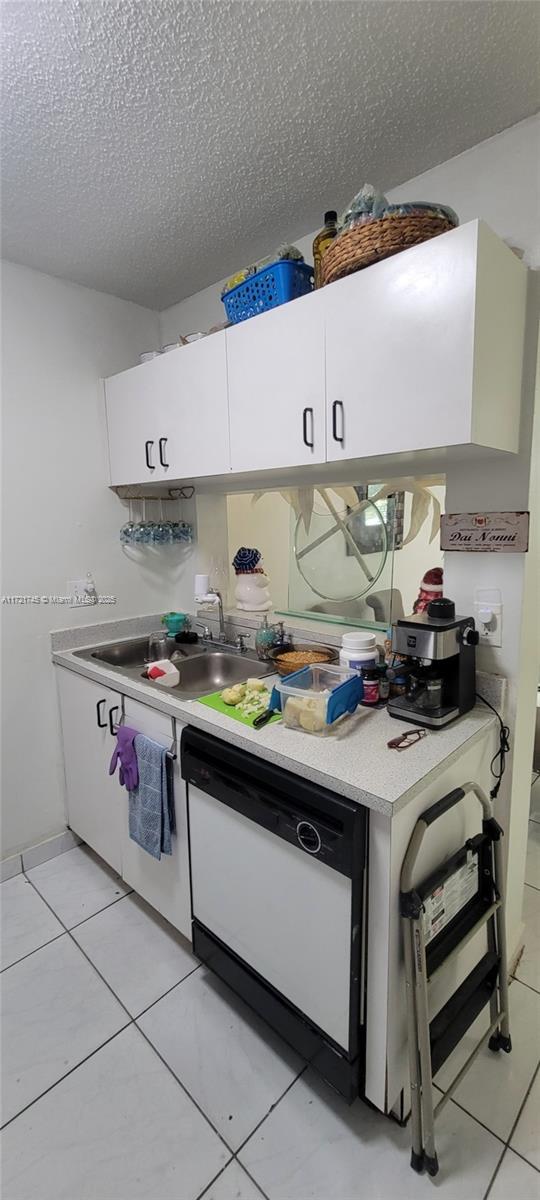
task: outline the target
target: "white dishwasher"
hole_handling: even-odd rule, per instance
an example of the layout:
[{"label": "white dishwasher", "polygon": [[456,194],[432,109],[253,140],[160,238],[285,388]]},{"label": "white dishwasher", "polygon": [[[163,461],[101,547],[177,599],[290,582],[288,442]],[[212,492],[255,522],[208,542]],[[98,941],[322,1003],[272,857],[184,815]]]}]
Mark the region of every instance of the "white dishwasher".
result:
[{"label": "white dishwasher", "polygon": [[194,951],[350,1101],[363,1092],[365,1032],[364,1028],[367,811],[340,796],[209,735],[188,727],[182,735],[182,774],[188,785],[188,802]]}]

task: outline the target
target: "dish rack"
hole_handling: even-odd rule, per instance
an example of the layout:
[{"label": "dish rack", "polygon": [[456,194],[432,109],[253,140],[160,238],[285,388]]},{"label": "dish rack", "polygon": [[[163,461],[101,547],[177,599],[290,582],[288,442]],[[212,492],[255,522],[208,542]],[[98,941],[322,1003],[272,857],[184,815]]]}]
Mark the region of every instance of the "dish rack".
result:
[{"label": "dish rack", "polygon": [[313,287],[314,272],[312,267],[304,263],[283,259],[270,264],[247,278],[222,296],[228,320],[235,324],[309,293]]}]

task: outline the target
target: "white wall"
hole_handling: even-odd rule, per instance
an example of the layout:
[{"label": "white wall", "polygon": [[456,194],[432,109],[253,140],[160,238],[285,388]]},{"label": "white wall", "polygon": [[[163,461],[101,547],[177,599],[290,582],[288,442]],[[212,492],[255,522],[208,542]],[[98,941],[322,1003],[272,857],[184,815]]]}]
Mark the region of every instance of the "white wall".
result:
[{"label": "white wall", "polygon": [[3,835],[2,856],[57,832],[65,826],[63,791],[56,721],[56,700],[49,642],[49,630],[191,605],[193,566],[158,551],[132,562],[122,551],[117,535],[127,511],[108,486],[101,378],[136,363],[139,352],[158,342],[158,315],[139,306],[8,263],[2,270],[3,315],[3,594],[65,594],[67,582],[93,571],[98,592],[117,595],[116,606],[82,609],[36,605],[2,607],[3,647]]},{"label": "white wall", "polygon": [[[538,219],[538,166],[540,131],[540,116],[530,118],[388,192],[389,200],[433,199],[448,204],[457,211],[461,224],[481,216],[499,236],[521,251],[528,266],[540,267],[540,223]],[[167,309],[160,314],[161,343],[176,339],[179,333],[206,330],[225,319],[225,312],[220,298],[221,280],[215,284]],[[296,242],[308,262],[312,260],[311,247],[315,230]],[[359,177],[358,187],[365,181]]]}]

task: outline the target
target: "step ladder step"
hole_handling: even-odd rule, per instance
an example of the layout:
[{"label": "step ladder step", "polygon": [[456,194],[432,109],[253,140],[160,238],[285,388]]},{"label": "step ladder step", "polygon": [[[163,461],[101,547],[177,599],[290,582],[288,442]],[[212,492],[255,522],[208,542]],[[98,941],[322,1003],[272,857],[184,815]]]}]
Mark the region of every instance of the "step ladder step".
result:
[{"label": "step ladder step", "polygon": [[494,951],[488,951],[432,1020],[429,1026],[433,1077],[434,1077],[492,996],[497,984],[500,962],[499,957]]}]

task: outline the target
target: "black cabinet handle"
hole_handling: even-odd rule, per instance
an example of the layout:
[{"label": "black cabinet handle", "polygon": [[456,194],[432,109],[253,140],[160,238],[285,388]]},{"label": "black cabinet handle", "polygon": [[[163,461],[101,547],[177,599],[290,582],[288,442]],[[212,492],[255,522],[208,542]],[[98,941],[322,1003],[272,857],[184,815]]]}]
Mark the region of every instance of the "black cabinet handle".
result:
[{"label": "black cabinet handle", "polygon": [[[312,449],[314,448],[313,419],[313,407],[305,407],[303,410],[303,441],[308,448]],[[308,438],[308,414],[311,414],[311,428],[312,432],[310,441]]]},{"label": "black cabinet handle", "polygon": [[[332,407],[332,435],[335,441],[336,441],[342,445],[344,441],[343,427],[344,421],[344,413],[343,402],[338,400],[333,402]],[[341,435],[338,435],[337,428],[337,418],[338,408],[341,413],[341,422],[342,430]]]},{"label": "black cabinet handle", "polygon": [[105,699],[102,699],[97,702],[96,707],[96,714],[97,724],[99,728],[106,728],[107,721],[101,721],[101,705],[104,705],[106,703]]},{"label": "black cabinet handle", "polygon": [[161,466],[165,468],[168,468],[170,464],[165,460],[165,448],[168,438],[166,437],[161,437],[159,440],[159,455]]},{"label": "black cabinet handle", "polygon": [[155,469],[154,465],[150,462],[150,451],[154,444],[153,440],[147,440],[145,443],[145,452],[146,464],[149,470],[153,470]]},{"label": "black cabinet handle", "polygon": [[120,710],[117,706],[113,706],[109,711],[109,727],[111,735],[115,735],[114,723],[113,714]]}]

